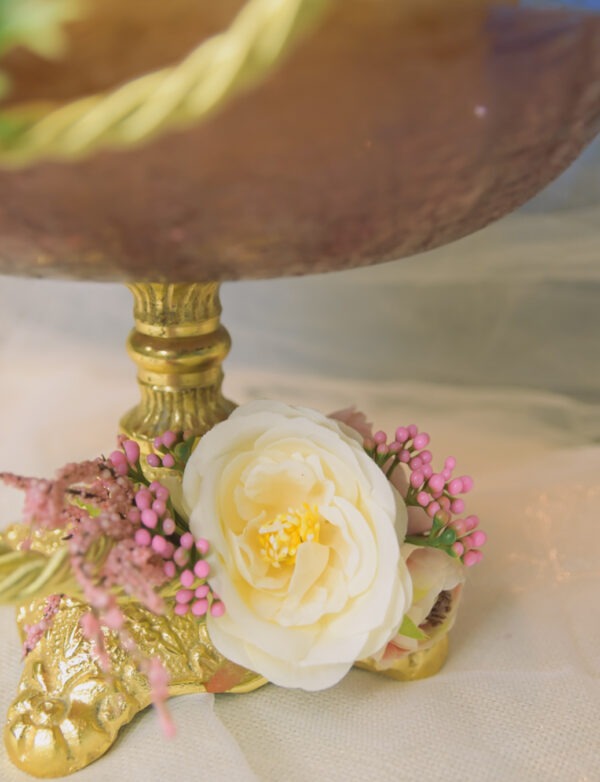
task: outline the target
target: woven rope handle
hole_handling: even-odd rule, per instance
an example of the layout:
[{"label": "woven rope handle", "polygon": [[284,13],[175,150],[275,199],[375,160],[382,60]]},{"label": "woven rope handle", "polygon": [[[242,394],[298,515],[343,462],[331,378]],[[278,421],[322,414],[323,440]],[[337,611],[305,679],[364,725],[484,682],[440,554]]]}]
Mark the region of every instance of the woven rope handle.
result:
[{"label": "woven rope handle", "polygon": [[226,103],[233,95],[265,78],[301,34],[316,24],[334,0],[249,0],[227,30],[203,42],[178,65],[148,74],[127,83],[111,92],[85,97],[46,112],[32,104],[5,111],[0,120],[12,130],[0,145],[0,166],[22,167],[44,159],[72,160],[86,156],[100,149],[122,149],[129,148],[165,132],[195,124]]}]

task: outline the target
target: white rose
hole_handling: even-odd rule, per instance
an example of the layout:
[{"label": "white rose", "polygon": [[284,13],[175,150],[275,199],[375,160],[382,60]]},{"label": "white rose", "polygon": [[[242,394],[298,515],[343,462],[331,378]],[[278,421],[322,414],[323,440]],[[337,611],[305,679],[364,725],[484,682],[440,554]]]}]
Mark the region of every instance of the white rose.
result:
[{"label": "white rose", "polygon": [[379,467],[367,456],[355,431],[312,410],[271,402],[255,402],[241,407],[204,436],[185,467],[183,489],[193,534],[210,539],[211,586],[227,606],[225,616],[207,619],[211,639],[217,649],[229,659],[282,686],[316,690],[336,684],[356,661],[374,653],[396,634],[412,596],[411,582],[399,545],[406,533],[406,507]]}]

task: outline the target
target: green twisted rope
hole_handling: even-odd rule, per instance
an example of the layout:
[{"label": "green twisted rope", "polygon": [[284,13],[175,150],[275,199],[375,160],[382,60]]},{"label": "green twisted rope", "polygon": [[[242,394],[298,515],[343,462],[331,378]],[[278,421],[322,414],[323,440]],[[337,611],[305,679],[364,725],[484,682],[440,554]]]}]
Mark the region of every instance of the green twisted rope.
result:
[{"label": "green twisted rope", "polygon": [[301,34],[317,23],[334,0],[249,0],[227,30],[205,41],[178,65],[142,76],[109,93],[84,97],[45,113],[36,105],[16,107],[0,116],[5,132],[0,145],[0,166],[22,167],[43,159],[77,159],[101,149],[131,147],[169,130],[186,127],[203,119],[240,91],[260,81],[272,70]]}]

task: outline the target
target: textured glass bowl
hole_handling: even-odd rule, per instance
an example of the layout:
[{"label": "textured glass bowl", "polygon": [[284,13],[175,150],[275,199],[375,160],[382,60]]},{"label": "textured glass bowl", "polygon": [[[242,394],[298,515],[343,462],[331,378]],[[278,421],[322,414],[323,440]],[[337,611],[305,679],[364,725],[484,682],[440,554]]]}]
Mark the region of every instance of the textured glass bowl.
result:
[{"label": "textured glass bowl", "polygon": [[[448,242],[478,229],[524,202],[565,168],[600,128],[600,15],[557,9],[542,10],[477,0],[344,0],[264,84],[237,98],[199,127],[167,136],[129,152],[103,152],[79,163],[44,163],[19,171],[0,171],[0,273],[109,280],[194,281],[263,277],[318,272],[391,260]],[[66,60],[49,64],[21,50],[4,61],[13,81],[12,103],[35,99],[62,101],[114,86],[144,72],[178,61],[201,39],[226,26],[242,4],[240,0],[90,0],[92,14],[70,27],[70,46]]]}]

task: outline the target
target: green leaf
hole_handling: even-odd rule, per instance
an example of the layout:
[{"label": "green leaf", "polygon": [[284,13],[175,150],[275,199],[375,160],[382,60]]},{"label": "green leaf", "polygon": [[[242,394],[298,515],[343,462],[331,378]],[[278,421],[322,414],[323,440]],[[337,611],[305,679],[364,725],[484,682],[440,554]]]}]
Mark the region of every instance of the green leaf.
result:
[{"label": "green leaf", "polygon": [[401,626],[398,633],[418,641],[427,640],[428,636],[421,630],[419,628],[408,615],[405,615]]}]

